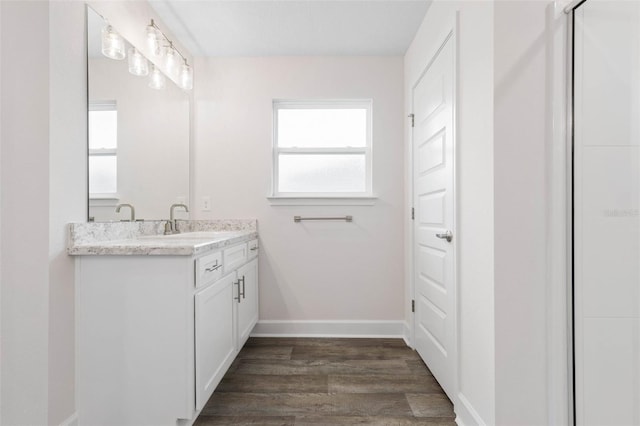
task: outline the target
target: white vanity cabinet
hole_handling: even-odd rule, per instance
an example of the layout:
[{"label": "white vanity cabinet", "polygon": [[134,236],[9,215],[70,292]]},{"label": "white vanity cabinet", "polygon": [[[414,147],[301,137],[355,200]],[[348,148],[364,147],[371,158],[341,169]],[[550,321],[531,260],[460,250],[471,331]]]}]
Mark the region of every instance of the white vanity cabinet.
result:
[{"label": "white vanity cabinet", "polygon": [[[248,245],[242,244],[225,249],[222,253],[223,267],[228,274],[212,284],[195,294],[195,313],[196,411],[202,409],[229,367],[236,355],[246,342],[258,319],[258,264],[256,258],[247,263]],[[200,261],[197,270],[210,270],[217,267],[218,263],[214,256],[221,254],[216,253]]]},{"label": "white vanity cabinet", "polygon": [[257,259],[251,259],[248,242],[244,242],[195,256],[179,255],[135,255],[78,256],[76,261],[77,365],[77,400],[79,425],[189,425],[194,421],[233,361],[255,325],[258,315]]}]

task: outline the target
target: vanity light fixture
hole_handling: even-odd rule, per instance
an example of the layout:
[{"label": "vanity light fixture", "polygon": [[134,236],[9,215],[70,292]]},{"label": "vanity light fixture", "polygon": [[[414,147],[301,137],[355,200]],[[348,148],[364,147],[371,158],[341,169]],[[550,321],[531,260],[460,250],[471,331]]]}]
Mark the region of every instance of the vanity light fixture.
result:
[{"label": "vanity light fixture", "polygon": [[[193,69],[187,62],[186,57],[175,47],[173,43],[160,29],[155,23],[152,18],[150,23],[146,28],[147,39],[151,50],[156,56],[165,57],[165,65],[168,75],[172,78],[178,77],[178,83],[181,88],[185,90],[191,90],[193,87]],[[154,70],[160,72],[156,67],[152,66],[152,82],[154,77],[153,74]],[[149,86],[155,88],[161,88],[153,86],[151,81]],[[179,64],[180,57],[184,64]]]},{"label": "vanity light fixture", "polygon": [[125,58],[125,43],[123,38],[115,31],[111,25],[107,24],[102,30],[101,45],[102,45],[101,50],[104,55],[109,58],[117,60],[121,60]]},{"label": "vanity light fixture", "polygon": [[166,84],[166,78],[158,68],[151,64],[151,69],[149,83],[149,87],[159,90],[164,89]]},{"label": "vanity light fixture", "polygon": [[177,72],[179,63],[179,57],[175,49],[171,43],[167,50],[165,63],[167,72],[170,76],[174,76]]},{"label": "vanity light fixture", "polygon": [[152,54],[156,56],[160,56],[162,52],[161,51],[161,44],[159,35],[159,31],[156,26],[152,18],[150,25],[146,26],[146,32],[147,42],[150,50]]},{"label": "vanity light fixture", "polygon": [[145,76],[149,74],[149,67],[147,59],[134,47],[130,47],[128,51],[128,64],[129,72],[134,75],[139,76]]}]

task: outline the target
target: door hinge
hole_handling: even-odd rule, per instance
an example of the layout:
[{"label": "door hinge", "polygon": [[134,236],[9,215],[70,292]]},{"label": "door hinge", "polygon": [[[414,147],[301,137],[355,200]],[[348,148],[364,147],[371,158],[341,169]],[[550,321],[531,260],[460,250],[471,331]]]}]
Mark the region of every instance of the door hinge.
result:
[{"label": "door hinge", "polygon": [[415,124],[415,115],[412,113],[407,116],[410,118],[411,118],[411,127],[413,128]]},{"label": "door hinge", "polygon": [[411,213],[411,219],[414,220],[415,218],[415,210],[412,206]]},{"label": "door hinge", "polygon": [[411,303],[411,312],[414,313],[415,313],[415,300],[412,300]]}]

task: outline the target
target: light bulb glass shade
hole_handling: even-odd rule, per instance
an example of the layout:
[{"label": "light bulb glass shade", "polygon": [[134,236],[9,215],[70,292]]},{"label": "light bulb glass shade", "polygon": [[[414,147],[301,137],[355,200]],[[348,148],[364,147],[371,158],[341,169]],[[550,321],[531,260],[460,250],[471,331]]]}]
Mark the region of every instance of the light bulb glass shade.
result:
[{"label": "light bulb glass shade", "polygon": [[149,74],[149,67],[147,59],[134,47],[130,47],[128,53],[128,64],[129,72],[134,75],[139,76],[145,76]]},{"label": "light bulb glass shade", "polygon": [[173,47],[169,47],[166,54],[166,70],[169,76],[173,76],[177,73],[179,64],[179,57],[177,51]]},{"label": "light bulb glass shade", "polygon": [[102,45],[102,53],[107,57],[113,59],[120,60],[124,59],[126,55],[125,48],[125,43],[123,39],[109,24],[102,29],[102,39],[101,37]]},{"label": "light bulb glass shade", "polygon": [[180,86],[185,90],[191,90],[193,87],[193,71],[191,67],[185,62],[182,66],[179,78]]},{"label": "light bulb glass shade", "polygon": [[164,89],[166,85],[166,78],[159,69],[152,65],[151,64],[151,69],[149,83],[149,87],[159,90]]},{"label": "light bulb glass shade", "polygon": [[159,38],[158,32],[153,25],[148,25],[146,28],[147,43],[150,51],[153,55],[158,56],[161,54],[161,44]]}]

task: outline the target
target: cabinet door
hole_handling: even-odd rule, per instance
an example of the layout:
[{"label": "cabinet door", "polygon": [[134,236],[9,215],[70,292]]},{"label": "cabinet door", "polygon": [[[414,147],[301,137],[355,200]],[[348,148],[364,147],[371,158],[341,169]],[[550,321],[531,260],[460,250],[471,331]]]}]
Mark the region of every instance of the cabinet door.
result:
[{"label": "cabinet door", "polygon": [[240,280],[240,292],[241,296],[238,302],[238,319],[237,324],[238,338],[237,336],[238,350],[242,347],[248,338],[258,319],[258,305],[259,301],[258,294],[258,259],[254,259],[242,267],[237,270],[237,275]]},{"label": "cabinet door", "polygon": [[234,359],[235,353],[234,315],[236,302],[233,298],[233,291],[236,274],[231,273],[195,295],[195,342],[196,410],[202,409]]}]

